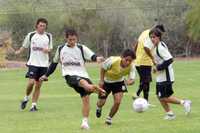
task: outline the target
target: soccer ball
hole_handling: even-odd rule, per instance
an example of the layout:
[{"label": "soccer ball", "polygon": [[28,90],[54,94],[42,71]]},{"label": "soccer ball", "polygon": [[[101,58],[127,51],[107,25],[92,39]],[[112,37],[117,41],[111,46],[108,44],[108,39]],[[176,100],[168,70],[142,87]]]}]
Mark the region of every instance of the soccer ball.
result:
[{"label": "soccer ball", "polygon": [[134,100],[132,106],[133,106],[133,110],[139,113],[141,113],[147,110],[148,108],[148,104],[147,100],[146,100],[143,98],[136,98],[138,99]]}]

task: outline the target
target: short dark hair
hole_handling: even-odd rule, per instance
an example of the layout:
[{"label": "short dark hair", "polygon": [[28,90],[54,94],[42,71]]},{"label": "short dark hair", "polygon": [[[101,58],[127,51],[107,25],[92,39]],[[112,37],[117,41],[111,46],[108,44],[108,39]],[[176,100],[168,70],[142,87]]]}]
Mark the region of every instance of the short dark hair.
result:
[{"label": "short dark hair", "polygon": [[161,41],[162,36],[162,32],[157,28],[154,28],[149,32],[149,36],[153,34],[158,37],[159,37]]},{"label": "short dark hair", "polygon": [[136,56],[134,51],[130,49],[125,49],[122,53],[122,57],[126,57],[130,56],[132,59],[136,59]]},{"label": "short dark hair", "polygon": [[158,29],[162,32],[165,32],[165,29],[163,24],[159,24],[154,27]]},{"label": "short dark hair", "polygon": [[48,23],[47,19],[43,18],[39,18],[38,20],[37,18],[36,25],[36,26],[41,22],[46,24],[47,27]]},{"label": "short dark hair", "polygon": [[73,28],[66,28],[65,31],[65,36],[67,39],[69,35],[73,36],[73,35],[78,37],[78,35],[75,29]]}]

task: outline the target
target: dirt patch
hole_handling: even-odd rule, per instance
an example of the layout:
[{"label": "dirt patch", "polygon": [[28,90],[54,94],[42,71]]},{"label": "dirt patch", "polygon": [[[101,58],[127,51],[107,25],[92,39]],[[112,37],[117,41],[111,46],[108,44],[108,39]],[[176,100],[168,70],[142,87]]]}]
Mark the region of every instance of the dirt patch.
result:
[{"label": "dirt patch", "polygon": [[188,61],[200,61],[200,57],[176,57],[175,60]]},{"label": "dirt patch", "polygon": [[25,68],[26,66],[26,62],[18,61],[6,61],[3,65],[2,63],[0,69],[4,69],[7,68],[5,69],[10,68],[8,69],[17,68]]}]

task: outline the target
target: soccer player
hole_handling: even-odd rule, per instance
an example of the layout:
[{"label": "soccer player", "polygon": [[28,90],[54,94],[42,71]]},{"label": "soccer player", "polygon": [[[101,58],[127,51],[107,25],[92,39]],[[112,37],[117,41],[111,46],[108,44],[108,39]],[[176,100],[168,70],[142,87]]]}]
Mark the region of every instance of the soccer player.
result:
[{"label": "soccer player", "polygon": [[81,127],[83,129],[88,129],[90,128],[88,123],[89,111],[90,111],[89,96],[92,92],[105,93],[105,91],[97,86],[92,84],[92,83],[86,70],[85,65],[85,60],[96,61],[99,63],[103,61],[103,57],[98,56],[94,53],[87,47],[78,43],[78,37],[77,33],[74,29],[70,28],[65,31],[65,33],[66,43],[62,45],[58,46],[57,50],[53,59],[53,61],[49,67],[47,73],[40,78],[40,80],[47,80],[47,77],[51,75],[54,71],[56,67],[59,62],[61,63],[62,71],[62,75],[65,79],[68,85],[74,89],[77,93],[79,93],[82,100],[82,113],[83,117]]},{"label": "soccer player", "polygon": [[32,32],[28,33],[24,40],[22,47],[14,53],[17,55],[23,52],[24,50],[29,48],[30,52],[29,53],[29,58],[27,63],[28,71],[26,75],[26,78],[29,78],[28,83],[26,89],[26,94],[24,98],[21,103],[21,108],[22,110],[25,109],[27,104],[29,100],[29,96],[32,92],[34,85],[35,87],[32,97],[32,105],[30,111],[34,111],[33,112],[38,110],[36,105],[39,98],[40,92],[40,90],[42,83],[43,82],[39,81],[39,78],[46,73],[48,65],[49,65],[49,54],[53,47],[52,44],[52,35],[49,33],[45,32],[46,28],[47,28],[48,22],[45,18],[39,18],[36,23],[36,27],[35,25],[36,30]]},{"label": "soccer player", "polygon": [[[123,95],[124,92],[128,92],[127,91],[126,85],[131,85],[134,83],[135,75],[135,67],[133,63],[133,60],[136,58],[135,53],[133,50],[127,49],[122,53],[121,57],[116,56],[116,57],[112,56],[105,61],[103,63],[100,72],[100,80],[99,85],[106,91],[106,95],[105,96],[99,95],[99,99],[97,102],[96,116],[97,118],[101,117],[102,108],[104,105],[109,94],[112,92],[113,97],[114,101],[113,105],[107,118],[106,119],[105,123],[109,125],[113,124],[112,123],[112,119],[117,112],[119,108]],[[129,75],[128,79],[126,80],[125,81],[125,76],[126,76]]]},{"label": "soccer player", "polygon": [[155,59],[156,64],[157,64],[155,68],[154,67],[154,72],[157,72],[156,83],[156,93],[159,100],[166,113],[166,115],[164,118],[164,119],[169,120],[171,120],[175,118],[175,115],[171,109],[169,105],[169,103],[183,105],[186,114],[189,114],[191,109],[191,101],[189,100],[185,100],[179,99],[176,97],[172,95],[174,93],[172,87],[174,80],[174,74],[172,66],[173,60],[173,58],[168,49],[166,44],[161,40],[162,35],[162,31],[161,31],[158,29],[155,28],[151,30],[149,34],[152,41],[155,47],[153,51],[153,55]]},{"label": "soccer player", "polygon": [[[135,45],[136,59],[135,61],[136,69],[139,75],[140,79],[140,83],[137,91],[135,95],[134,93],[133,99],[134,99],[140,96],[140,94],[143,90],[143,96],[148,102],[150,86],[150,82],[152,81],[151,70],[154,63],[155,65],[155,62],[154,57],[153,57],[151,52],[153,48],[153,45],[149,37],[149,33],[151,29],[146,29],[148,30],[143,31],[139,37],[137,42]],[[153,27],[160,29],[163,32],[165,32],[164,26],[162,25],[157,25]]]}]

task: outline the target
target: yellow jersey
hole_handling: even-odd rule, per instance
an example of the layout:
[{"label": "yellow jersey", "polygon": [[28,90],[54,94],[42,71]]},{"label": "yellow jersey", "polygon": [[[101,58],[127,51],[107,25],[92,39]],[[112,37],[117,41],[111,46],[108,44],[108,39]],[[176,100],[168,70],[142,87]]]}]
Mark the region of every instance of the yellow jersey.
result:
[{"label": "yellow jersey", "polygon": [[138,66],[142,65],[147,66],[153,66],[153,63],[151,59],[147,54],[144,49],[145,42],[146,43],[150,43],[152,44],[145,44],[147,45],[151,45],[151,47],[153,46],[152,42],[150,41],[148,40],[150,40],[149,35],[150,29],[143,31],[139,37],[138,40],[137,48],[136,52],[136,56],[135,65]]},{"label": "yellow jersey", "polygon": [[124,76],[129,75],[130,80],[131,79],[135,79],[135,67],[132,62],[128,67],[124,68],[122,68],[120,64],[121,64],[121,57],[116,56],[116,57],[113,56],[109,58],[102,64],[103,69],[106,71],[105,74],[104,80],[108,82],[115,82],[122,81],[124,80]]}]

